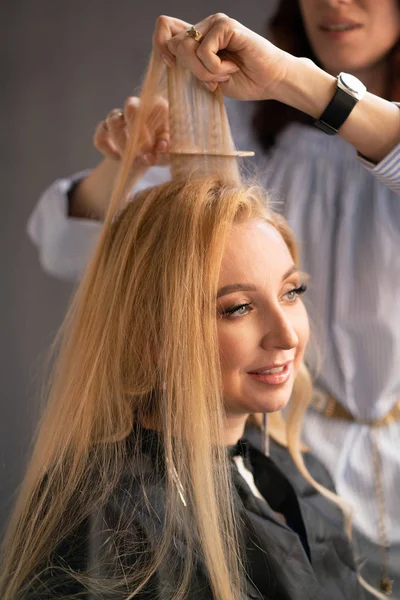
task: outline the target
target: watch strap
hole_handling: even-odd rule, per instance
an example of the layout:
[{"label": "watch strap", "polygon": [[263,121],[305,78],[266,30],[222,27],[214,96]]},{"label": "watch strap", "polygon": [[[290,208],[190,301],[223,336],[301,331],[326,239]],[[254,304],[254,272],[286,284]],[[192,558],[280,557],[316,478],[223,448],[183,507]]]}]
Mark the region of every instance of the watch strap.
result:
[{"label": "watch strap", "polygon": [[329,135],[335,135],[348,117],[358,100],[338,87],[332,99],[319,119],[314,122],[314,125]]}]

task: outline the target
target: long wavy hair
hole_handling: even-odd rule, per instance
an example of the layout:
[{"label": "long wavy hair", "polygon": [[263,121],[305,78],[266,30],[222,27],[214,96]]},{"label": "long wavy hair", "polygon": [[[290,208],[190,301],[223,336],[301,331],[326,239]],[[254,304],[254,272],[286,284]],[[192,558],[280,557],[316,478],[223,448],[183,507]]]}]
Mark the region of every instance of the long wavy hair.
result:
[{"label": "long wavy hair", "polygon": [[[236,169],[209,170],[207,175],[184,177],[180,168],[174,181],[143,191],[127,201],[132,180],[130,168],[140,149],[143,126],[156,116],[152,100],[161,76],[161,62],[153,57],[143,88],[141,105],[100,239],[70,308],[57,343],[58,356],[53,373],[47,405],[38,428],[33,453],[3,545],[0,581],[1,600],[81,597],[84,592],[99,598],[133,599],[162,565],[172,574],[178,566],[170,563],[177,532],[184,537],[187,557],[171,595],[174,600],[186,599],[195,556],[201,553],[206,567],[213,595],[217,600],[237,600],[242,597],[243,573],[240,544],[240,526],[233,510],[230,468],[223,442],[223,406],[216,326],[216,295],[221,261],[227,238],[234,224],[253,219],[265,219],[280,232],[297,264],[298,258],[294,238],[284,219],[269,210],[267,197],[258,187],[234,181]],[[143,426],[160,432],[166,464],[165,479],[166,504],[161,539],[149,539],[150,550],[147,554],[140,545],[141,560],[133,565],[129,555],[139,551],[132,524],[145,498],[130,491],[144,488],[136,467],[140,463]],[[83,531],[89,536],[86,524],[94,517],[105,528],[106,540],[92,565],[66,564],[56,558],[60,548]],[[300,450],[300,422],[310,395],[309,379],[304,365],[296,378],[287,443],[302,473],[326,496],[340,503],[335,495],[318,486],[305,469]],[[112,528],[102,521],[111,505],[116,511],[118,493],[124,486],[128,503],[119,506]],[[182,165],[185,157],[174,157]],[[184,489],[185,507],[180,494]]]},{"label": "long wavy hair", "polygon": [[[312,49],[307,36],[299,6],[298,0],[280,0],[274,15],[268,22],[265,29],[266,36],[277,46],[295,56],[308,58],[318,65],[322,66]],[[252,125],[254,133],[262,147],[267,150],[272,147],[277,137],[289,123],[296,122],[312,126],[313,120],[310,116],[284,104],[271,100],[258,102],[253,116]],[[390,67],[387,88],[386,99],[393,101],[400,101],[400,39],[387,57]]]}]

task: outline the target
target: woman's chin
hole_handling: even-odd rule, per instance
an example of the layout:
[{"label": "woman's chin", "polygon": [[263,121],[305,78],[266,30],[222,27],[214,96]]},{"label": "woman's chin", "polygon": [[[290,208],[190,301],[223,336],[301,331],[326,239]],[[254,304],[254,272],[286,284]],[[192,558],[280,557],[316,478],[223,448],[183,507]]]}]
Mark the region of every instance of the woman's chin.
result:
[{"label": "woman's chin", "polygon": [[291,397],[293,389],[293,381],[288,381],[278,389],[273,389],[260,394],[252,395],[251,402],[254,406],[254,412],[265,412],[263,413],[275,412],[284,409],[288,403]]},{"label": "woman's chin", "polygon": [[248,399],[242,406],[245,411],[250,414],[255,413],[269,413],[276,412],[285,408],[290,400],[291,393],[284,393],[282,389],[281,393],[275,393],[271,395],[266,399],[265,394],[263,398],[258,398],[253,396],[250,401],[250,403]]},{"label": "woman's chin", "polygon": [[263,412],[268,413],[276,412],[285,408],[290,400],[290,396],[283,396],[285,397],[271,399],[270,401],[265,403],[259,412]]},{"label": "woman's chin", "polygon": [[236,391],[236,393],[224,395],[226,409],[230,412],[237,415],[243,414],[264,413],[276,412],[285,408],[291,397],[293,389],[293,379],[292,377],[283,385],[260,390],[253,385]]}]

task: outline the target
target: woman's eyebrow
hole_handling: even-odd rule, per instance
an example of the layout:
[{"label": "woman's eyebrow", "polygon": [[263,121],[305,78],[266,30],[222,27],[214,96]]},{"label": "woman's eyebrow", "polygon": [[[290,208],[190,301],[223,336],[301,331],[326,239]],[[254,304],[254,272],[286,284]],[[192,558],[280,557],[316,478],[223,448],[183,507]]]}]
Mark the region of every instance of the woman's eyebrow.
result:
[{"label": "woman's eyebrow", "polygon": [[287,278],[294,273],[298,272],[299,270],[297,266],[296,265],[292,265],[292,267],[288,269],[288,271],[283,275],[282,280],[283,281]]},{"label": "woman's eyebrow", "polygon": [[248,283],[236,283],[238,284],[233,284],[225,286],[219,289],[217,294],[217,298],[218,298],[236,291],[256,291],[257,287],[252,284]]},{"label": "woman's eyebrow", "polygon": [[[257,290],[256,286],[250,283],[237,283],[235,284],[231,284],[223,287],[218,290],[217,295],[217,299],[225,295],[238,291],[255,291]],[[298,272],[299,268],[295,265],[292,265],[284,275],[283,274],[282,281],[283,281],[287,278],[292,274]]]}]

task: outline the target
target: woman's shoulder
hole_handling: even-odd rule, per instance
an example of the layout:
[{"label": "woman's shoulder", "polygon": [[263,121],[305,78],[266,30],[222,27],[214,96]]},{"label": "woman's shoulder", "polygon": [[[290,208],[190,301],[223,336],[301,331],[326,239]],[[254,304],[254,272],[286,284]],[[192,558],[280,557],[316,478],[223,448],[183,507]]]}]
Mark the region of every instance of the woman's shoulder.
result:
[{"label": "woman's shoulder", "polygon": [[[149,436],[138,437],[132,434],[125,441],[124,463],[119,476],[109,490],[104,489],[100,500],[88,505],[78,499],[75,506],[75,500],[71,500],[71,506],[64,511],[64,521],[63,528],[67,533],[35,571],[35,576],[28,588],[24,600],[40,598],[44,600],[71,597],[76,594],[83,598],[93,580],[93,574],[105,575],[122,580],[121,569],[128,571],[136,565],[141,567],[154,553],[154,541],[161,538],[165,502],[163,474],[159,464],[156,438],[151,440]],[[83,510],[78,510],[78,501]],[[99,472],[99,478],[104,479]]]}]

